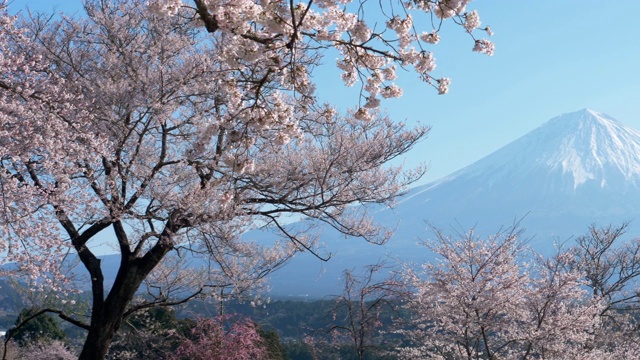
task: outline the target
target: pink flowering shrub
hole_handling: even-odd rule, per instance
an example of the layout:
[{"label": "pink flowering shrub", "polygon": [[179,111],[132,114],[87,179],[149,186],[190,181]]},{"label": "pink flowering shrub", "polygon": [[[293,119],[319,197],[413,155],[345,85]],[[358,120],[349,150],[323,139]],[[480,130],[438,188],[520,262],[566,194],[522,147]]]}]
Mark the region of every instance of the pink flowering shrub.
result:
[{"label": "pink flowering shrub", "polygon": [[237,318],[230,316],[223,316],[214,318],[198,320],[188,336],[184,338],[176,353],[180,359],[201,360],[255,360],[268,359],[268,353],[267,348],[258,332],[255,324],[249,318]]},{"label": "pink flowering shrub", "polygon": [[17,351],[16,359],[27,360],[73,360],[77,359],[77,354],[71,351],[67,345],[63,341],[57,340],[41,340],[26,344],[24,347],[20,347]]}]

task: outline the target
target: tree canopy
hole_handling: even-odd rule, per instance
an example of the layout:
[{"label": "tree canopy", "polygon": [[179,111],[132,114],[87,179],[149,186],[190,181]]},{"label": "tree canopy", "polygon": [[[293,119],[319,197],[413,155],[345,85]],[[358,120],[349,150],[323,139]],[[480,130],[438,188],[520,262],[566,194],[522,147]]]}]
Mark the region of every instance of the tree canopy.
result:
[{"label": "tree canopy", "polygon": [[[436,61],[427,46],[438,42],[442,22],[450,19],[470,35],[476,51],[492,54],[493,44],[475,36],[480,24],[477,12],[465,10],[468,0],[391,1],[374,6],[372,19],[367,2],[333,1],[159,1],[85,0],[83,16],[9,16],[5,4],[0,6],[0,188],[2,204],[0,222],[2,260],[17,264],[17,272],[27,276],[33,289],[53,290],[62,301],[79,289],[79,283],[66,275],[64,259],[77,255],[88,275],[92,296],[90,312],[79,317],[55,311],[63,318],[89,332],[80,358],[103,358],[123,319],[144,308],[173,305],[204,294],[242,294],[299,250],[315,252],[316,224],[326,224],[345,234],[383,243],[391,233],[373,224],[364,207],[349,207],[353,204],[389,203],[424,172],[424,167],[406,172],[387,163],[405,153],[428,132],[428,127],[406,127],[377,111],[381,99],[401,96],[402,91],[394,82],[398,68],[410,69],[426,82],[446,94],[450,80],[431,76]],[[341,54],[336,64],[347,87],[360,83],[361,102],[344,115],[315,99],[312,74],[325,53],[332,48]],[[99,233],[108,235],[122,258],[114,284],[105,284],[103,270],[93,246]],[[240,236],[248,229],[259,226],[270,226],[281,240],[260,243]],[[312,221],[307,228],[289,229],[282,217],[289,214]],[[144,298],[133,300],[144,282],[149,293]],[[385,26],[372,24],[382,18]]]}]

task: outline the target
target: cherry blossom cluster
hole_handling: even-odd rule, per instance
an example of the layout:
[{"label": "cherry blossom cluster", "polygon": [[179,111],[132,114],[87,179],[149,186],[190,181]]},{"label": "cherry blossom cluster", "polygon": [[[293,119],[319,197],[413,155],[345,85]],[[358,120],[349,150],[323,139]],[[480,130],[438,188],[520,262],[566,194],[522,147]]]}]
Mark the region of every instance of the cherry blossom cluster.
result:
[{"label": "cherry blossom cluster", "polygon": [[184,337],[176,352],[177,356],[197,360],[264,360],[269,359],[268,350],[255,324],[251,320],[226,315],[214,318],[198,320],[188,337]]},{"label": "cherry blossom cluster", "polygon": [[476,40],[475,45],[472,51],[484,53],[490,56],[492,56],[494,52],[495,48],[493,43],[486,39],[479,39],[481,40]]},{"label": "cherry blossom cluster", "polygon": [[[92,122],[80,122],[81,118],[90,118],[86,111],[75,108],[84,101],[82,97],[61,89],[64,80],[46,71],[47,63],[39,53],[26,50],[33,45],[23,29],[16,28],[16,17],[8,15],[5,4],[0,4],[0,13],[0,72],[4,75],[0,81],[0,144],[2,151],[0,155],[0,183],[3,208],[0,223],[0,235],[4,239],[0,244],[0,251],[4,253],[2,261],[16,263],[21,272],[25,274],[32,290],[60,289],[69,282],[64,273],[63,265],[59,260],[69,252],[69,244],[60,238],[58,225],[52,222],[55,210],[44,205],[52,201],[68,201],[77,203],[77,207],[91,213],[93,204],[85,198],[76,199],[68,178],[62,177],[58,182],[54,180],[57,175],[68,173],[74,175],[78,173],[78,168],[66,160],[83,157],[87,161],[91,161],[106,148],[104,138],[92,134]],[[55,169],[49,176],[42,176],[45,169]],[[28,218],[35,219],[32,223],[23,222]],[[47,249],[49,253],[43,253],[41,249]]]},{"label": "cherry blossom cluster", "polygon": [[[423,0],[382,2],[372,9],[366,2],[349,0],[339,1],[292,2],[243,0],[239,1],[216,0],[172,1],[168,2],[149,0],[149,8],[159,16],[177,16],[179,11],[184,18],[193,19],[196,14],[193,26],[204,27],[217,38],[223,38],[233,52],[224,56],[224,63],[230,65],[229,70],[237,65],[238,58],[265,65],[265,80],[280,79],[281,90],[291,91],[298,100],[305,102],[305,109],[312,103],[314,89],[310,74],[313,68],[309,61],[320,54],[318,49],[336,48],[340,54],[337,63],[344,85],[351,86],[360,83],[361,89],[359,107],[356,111],[359,119],[368,120],[372,118],[370,111],[381,104],[380,98],[393,98],[402,96],[402,90],[393,82],[395,76],[380,76],[385,71],[395,71],[396,67],[413,67],[421,79],[436,88],[439,94],[447,94],[450,81],[446,78],[435,78],[432,74],[435,68],[435,58],[429,48],[440,41],[440,25],[428,25],[424,18],[432,13],[442,20],[450,19],[470,34],[474,42],[474,51],[492,55],[494,51],[494,45],[487,39],[477,40],[474,36],[476,29],[492,34],[489,27],[480,30],[481,23],[477,11],[466,11],[469,0]],[[374,13],[385,18],[386,29],[370,27],[380,19],[364,15]]]},{"label": "cherry blossom cluster", "polygon": [[70,350],[68,344],[61,340],[41,339],[36,341],[32,341],[21,347],[16,346],[15,353],[9,356],[9,358],[28,360],[52,359],[65,360],[73,360],[77,359],[77,354]]}]

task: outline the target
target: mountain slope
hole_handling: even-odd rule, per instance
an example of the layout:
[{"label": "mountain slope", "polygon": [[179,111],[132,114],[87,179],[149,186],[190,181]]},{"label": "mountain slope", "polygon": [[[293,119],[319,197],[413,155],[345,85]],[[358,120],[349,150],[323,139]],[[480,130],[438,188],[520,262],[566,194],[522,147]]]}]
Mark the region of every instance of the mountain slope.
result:
[{"label": "mountain slope", "polygon": [[426,221],[439,227],[462,229],[474,227],[481,232],[492,232],[519,219],[527,234],[536,237],[532,243],[541,252],[551,252],[554,240],[563,240],[584,233],[589,225],[595,223],[603,225],[640,218],[640,131],[624,125],[604,114],[586,109],[555,117],[529,133],[476,162],[438,181],[416,188],[399,200],[396,208],[379,210],[374,216],[378,222],[397,229],[391,241],[385,247],[376,247],[357,240],[347,241],[329,231],[324,238],[328,248],[337,254],[329,263],[323,266],[309,256],[298,257],[273,277],[273,286],[275,294],[294,293],[336,293],[341,270],[372,263],[387,255],[406,261],[419,261],[427,255],[423,248],[416,248],[416,243],[429,237]]},{"label": "mountain slope", "polygon": [[528,213],[533,217],[561,216],[566,215],[603,217],[622,216],[640,210],[640,131],[625,126],[606,115],[587,109],[553,118],[538,128],[482,159],[434,183],[414,189],[398,206],[398,213],[401,217],[412,212],[427,202],[438,205],[440,212],[452,217],[467,217],[477,213],[478,219],[487,218],[482,214],[488,209],[511,217]]}]

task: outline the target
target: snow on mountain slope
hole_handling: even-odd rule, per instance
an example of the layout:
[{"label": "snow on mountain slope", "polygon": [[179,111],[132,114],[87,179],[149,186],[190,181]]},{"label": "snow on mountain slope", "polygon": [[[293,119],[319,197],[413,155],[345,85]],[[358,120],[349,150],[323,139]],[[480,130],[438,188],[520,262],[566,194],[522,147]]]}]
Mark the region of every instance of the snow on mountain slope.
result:
[{"label": "snow on mountain slope", "polygon": [[[535,130],[475,163],[455,173],[451,177],[470,177],[485,174],[487,179],[495,179],[500,176],[509,175],[513,177],[521,176],[539,169],[546,171],[561,170],[563,174],[570,175],[574,189],[588,180],[602,179],[616,171],[624,180],[634,183],[640,178],[640,131],[623,125],[606,115],[587,109],[562,115],[550,120]],[[602,182],[600,186],[605,187],[607,182]]]},{"label": "snow on mountain slope", "polygon": [[409,213],[429,202],[438,206],[440,211],[455,217],[460,214],[495,208],[501,212],[511,211],[513,216],[530,212],[543,210],[550,214],[577,212],[600,214],[619,214],[639,207],[631,200],[640,200],[640,131],[626,126],[604,114],[586,109],[577,112],[565,114],[552,119],[531,132],[476,162],[436,182],[415,189],[399,203],[398,208],[400,213]]}]

